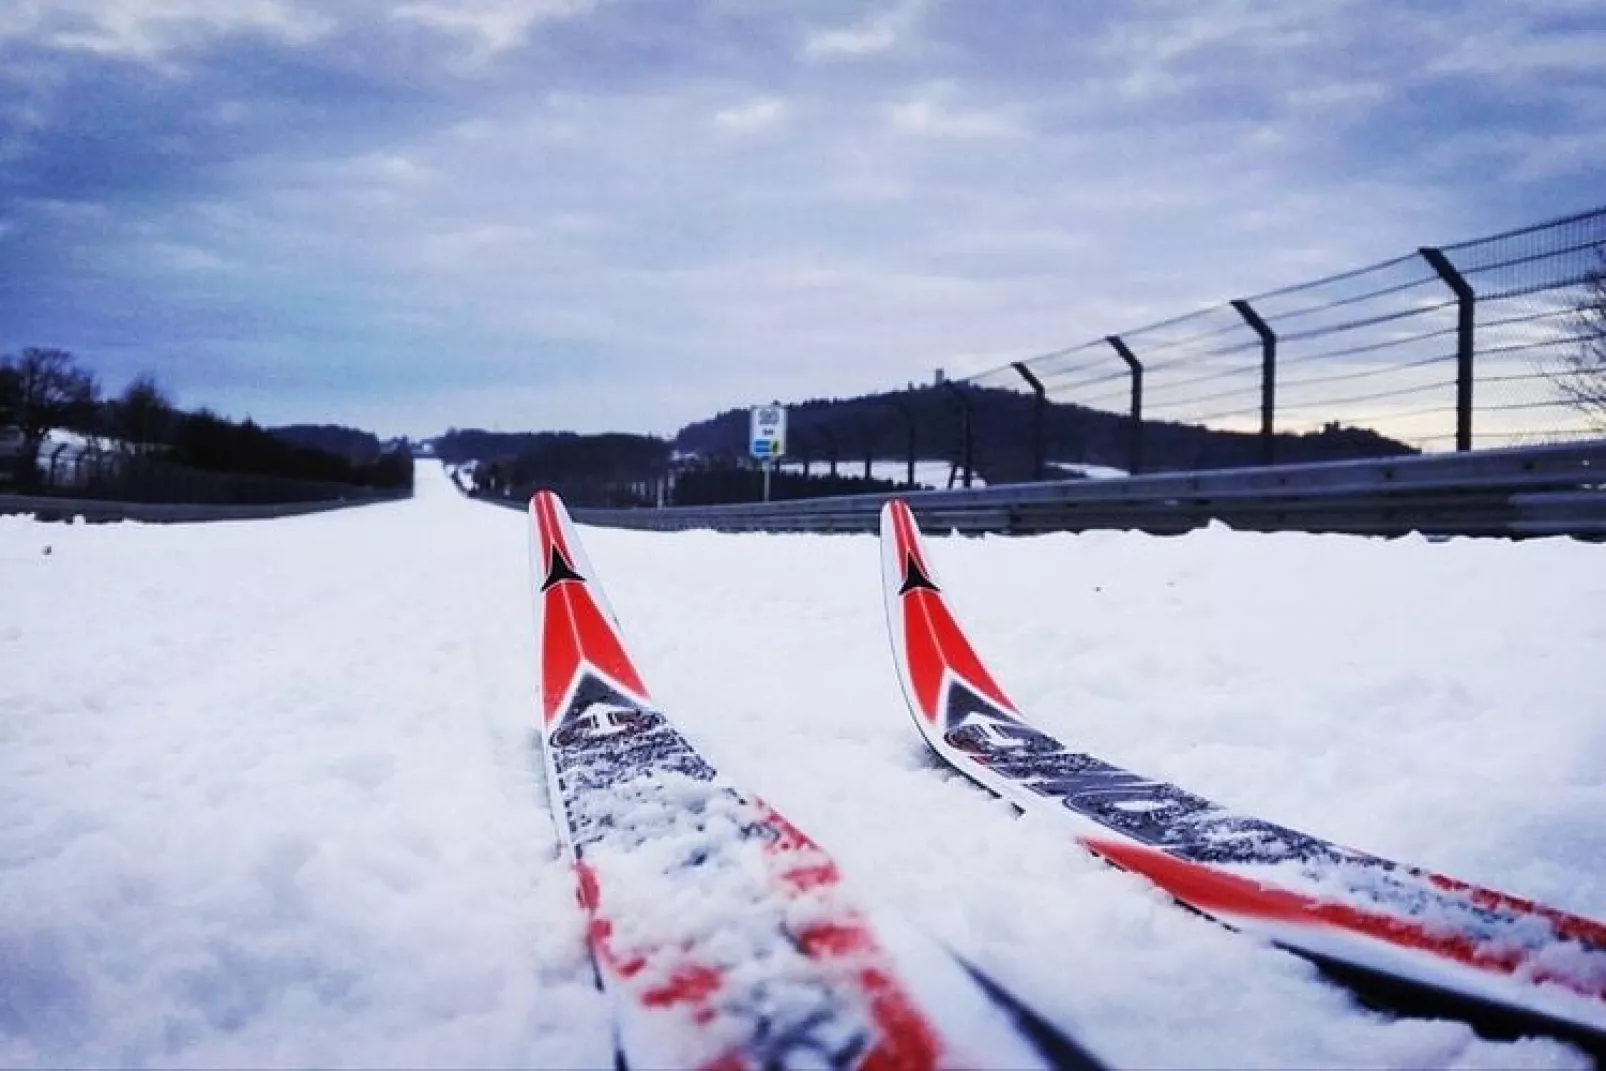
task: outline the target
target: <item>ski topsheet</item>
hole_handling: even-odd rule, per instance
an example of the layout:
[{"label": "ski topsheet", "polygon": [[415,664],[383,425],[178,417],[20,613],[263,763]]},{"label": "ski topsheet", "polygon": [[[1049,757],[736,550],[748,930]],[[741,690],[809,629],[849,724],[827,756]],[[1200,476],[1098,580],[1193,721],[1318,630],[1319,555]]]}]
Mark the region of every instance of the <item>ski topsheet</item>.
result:
[{"label": "ski topsheet", "polygon": [[913,928],[892,917],[871,917],[848,900],[832,859],[773,809],[729,783],[676,731],[648,693],[561,500],[542,491],[529,504],[538,650],[542,755],[559,837],[574,866],[594,967],[615,1014],[617,1054],[623,1064],[643,1068],[811,1067],[901,1069],[959,1066],[1041,1067],[1049,1064],[1095,1066],[1074,1046]]},{"label": "ski topsheet", "polygon": [[1054,812],[1068,820],[1082,846],[1117,867],[1144,877],[1178,901],[1236,929],[1258,934],[1405,1010],[1449,1012],[1502,1033],[1558,1033],[1598,1053],[1606,1041],[1606,925],[1522,899],[1392,862],[1226,809],[1168,783],[1143,777],[1073,749],[1029,724],[983,664],[949,608],[908,505],[896,499],[884,505],[880,521],[885,607],[898,673],[915,721],[930,747],[955,768],[1021,809]]}]

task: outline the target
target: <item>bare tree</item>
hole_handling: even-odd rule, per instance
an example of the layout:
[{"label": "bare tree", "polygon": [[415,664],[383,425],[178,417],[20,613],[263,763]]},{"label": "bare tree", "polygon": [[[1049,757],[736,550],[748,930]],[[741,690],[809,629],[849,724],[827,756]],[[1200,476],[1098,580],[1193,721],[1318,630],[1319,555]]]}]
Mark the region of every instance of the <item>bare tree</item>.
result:
[{"label": "bare tree", "polygon": [[37,458],[45,436],[52,430],[89,419],[93,414],[99,392],[93,374],[78,365],[71,353],[59,349],[27,348],[18,356],[0,359],[0,379],[11,383],[13,418],[22,435],[21,468],[22,480],[26,486],[37,482]]},{"label": "bare tree", "polygon": [[1588,274],[1584,286],[1584,294],[1574,315],[1574,327],[1578,337],[1576,350],[1562,358],[1562,367],[1554,377],[1557,386],[1570,403],[1577,408],[1596,426],[1606,428],[1606,249],[1598,253],[1601,265]]},{"label": "bare tree", "polygon": [[19,425],[20,417],[21,382],[17,370],[9,359],[0,359],[0,429],[14,428]]},{"label": "bare tree", "polygon": [[118,437],[123,440],[126,449],[138,456],[143,456],[152,452],[154,448],[164,443],[172,430],[174,411],[172,401],[150,373],[143,373],[130,382],[116,402],[114,428]]}]

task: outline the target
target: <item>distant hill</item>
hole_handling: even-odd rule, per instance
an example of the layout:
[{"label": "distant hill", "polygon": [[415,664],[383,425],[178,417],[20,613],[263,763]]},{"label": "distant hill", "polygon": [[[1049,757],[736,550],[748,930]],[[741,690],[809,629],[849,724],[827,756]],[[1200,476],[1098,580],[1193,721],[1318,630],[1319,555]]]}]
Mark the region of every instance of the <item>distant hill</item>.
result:
[{"label": "distant hill", "polygon": [[[748,461],[749,411],[741,407],[683,427],[671,440],[628,434],[582,435],[569,432],[492,432],[479,429],[453,429],[428,444],[449,466],[475,462],[475,481],[483,489],[519,495],[539,485],[561,491],[575,505],[641,505],[664,496],[717,502],[723,496],[751,497],[741,469]],[[840,482],[863,474],[865,459],[905,461],[910,449],[910,428],[917,461],[961,462],[961,409],[951,390],[928,386],[843,399],[814,399],[789,406],[788,459],[813,462],[813,480],[798,473],[784,488],[787,498],[841,492],[849,486]],[[1028,393],[963,386],[970,413],[973,474],[985,484],[1024,482],[1034,478],[1033,436],[1034,400]],[[1049,402],[1043,408],[1044,459],[1048,478],[1078,475],[1077,467],[1131,470],[1131,423],[1118,415],[1073,404]],[[1195,424],[1144,422],[1142,472],[1227,468],[1260,464],[1263,448],[1258,434],[1213,430]],[[1366,429],[1346,428],[1334,424],[1315,434],[1280,434],[1276,439],[1276,461],[1290,463],[1411,454],[1412,448]]]},{"label": "distant hill", "polygon": [[298,446],[322,451],[345,459],[355,464],[368,464],[378,459],[385,450],[385,445],[374,433],[344,426],[330,425],[297,424],[268,428],[268,432],[280,440]]},{"label": "distant hill", "polygon": [[[844,465],[869,457],[901,459],[907,455],[910,424],[914,426],[914,449],[917,459],[958,461],[961,441],[959,404],[950,390],[929,386],[845,399],[816,399],[789,406],[788,455],[821,462],[835,452]],[[963,387],[971,409],[974,469],[989,483],[1017,482],[1033,478],[1033,397],[1017,391]],[[1046,461],[1128,469],[1131,458],[1130,423],[1118,415],[1073,404],[1048,402],[1043,414]],[[1262,446],[1258,434],[1220,431],[1196,425],[1145,421],[1143,429],[1143,471],[1192,470],[1259,464]],[[1277,435],[1276,461],[1286,463],[1411,454],[1414,449],[1370,430],[1332,426],[1318,433]],[[748,409],[733,409],[682,428],[673,441],[678,451],[734,462],[747,455]]]},{"label": "distant hill", "polygon": [[528,432],[510,433],[473,429],[452,428],[437,438],[427,441],[436,457],[449,465],[461,465],[470,461],[487,462],[509,459],[527,451],[538,448],[560,435],[573,433],[549,432]]}]

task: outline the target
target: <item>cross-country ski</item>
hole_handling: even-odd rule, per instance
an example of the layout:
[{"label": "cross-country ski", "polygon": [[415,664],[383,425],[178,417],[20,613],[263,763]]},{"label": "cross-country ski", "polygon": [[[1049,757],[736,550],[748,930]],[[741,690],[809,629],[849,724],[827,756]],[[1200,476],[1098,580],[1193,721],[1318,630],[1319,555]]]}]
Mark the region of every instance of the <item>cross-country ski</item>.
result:
[{"label": "cross-country ski", "polygon": [[597,975],[615,1010],[620,1059],[630,1067],[921,1069],[943,1067],[1096,1066],[1075,1046],[895,916],[872,916],[849,899],[833,859],[773,809],[725,781],[653,704],[560,498],[540,491],[529,504],[541,700],[541,738],[549,796],[563,843],[573,862]]},{"label": "cross-country ski", "polygon": [[1082,753],[1034,727],[1005,693],[963,632],[940,585],[913,513],[902,500],[892,500],[882,509],[881,530],[884,597],[892,650],[913,720],[932,749],[956,769],[1019,807],[1063,815],[1082,846],[1117,867],[1147,879],[1185,905],[1232,927],[1267,938],[1400,1007],[1455,1013],[1498,1033],[1556,1033],[1599,1055],[1606,1050],[1606,924],[1351,849],[1219,806],[1172,784],[1144,777]]}]

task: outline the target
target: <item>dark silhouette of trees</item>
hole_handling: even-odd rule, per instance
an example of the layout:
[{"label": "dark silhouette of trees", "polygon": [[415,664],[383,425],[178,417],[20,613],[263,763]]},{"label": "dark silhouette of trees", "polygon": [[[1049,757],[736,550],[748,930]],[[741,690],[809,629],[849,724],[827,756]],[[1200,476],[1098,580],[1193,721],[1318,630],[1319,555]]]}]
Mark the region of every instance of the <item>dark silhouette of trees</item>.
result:
[{"label": "dark silhouette of trees", "polygon": [[[58,349],[31,348],[0,360],[0,429],[15,428],[23,441],[16,462],[18,484],[25,490],[40,489],[39,454],[46,435],[59,428],[71,428],[112,444],[91,444],[93,480],[75,489],[111,496],[128,495],[151,501],[176,492],[224,502],[243,493],[287,502],[304,493],[319,497],[339,495],[338,489],[300,488],[288,481],[396,490],[411,489],[413,478],[412,456],[405,441],[386,446],[370,433],[330,426],[317,427],[307,437],[354,447],[354,456],[284,439],[246,419],[238,423],[204,409],[187,413],[180,410],[154,376],[146,372],[132,380],[117,398],[101,402],[95,376],[69,353]],[[233,477],[267,477],[250,485]]]},{"label": "dark silhouette of trees", "polygon": [[556,491],[572,506],[631,506],[655,504],[654,488],[670,469],[671,449],[669,442],[654,436],[622,433],[580,434],[571,432],[503,433],[472,429],[453,429],[433,442],[436,455],[449,464],[476,462],[473,479],[476,493],[523,497],[540,488]]},{"label": "dark silhouette of trees", "polygon": [[570,504],[580,506],[627,506],[651,504],[646,486],[667,472],[670,453],[668,442],[652,436],[617,433],[590,435],[556,433],[520,453],[503,465],[506,487],[521,494],[541,487],[560,493]]},{"label": "dark silhouette of trees", "polygon": [[92,426],[96,416],[99,390],[94,376],[67,351],[47,348],[26,348],[19,355],[0,358],[0,392],[5,395],[0,404],[21,434],[22,444],[19,459],[19,482],[26,490],[38,486],[37,460],[44,438],[57,428]]},{"label": "dark silhouette of trees", "polygon": [[[677,506],[718,504],[758,501],[762,494],[763,473],[754,467],[722,467],[686,470],[677,476],[669,504]],[[878,492],[891,492],[900,489],[895,481],[848,475],[813,474],[806,476],[799,472],[777,469],[771,473],[770,498],[775,501]]]},{"label": "dark silhouette of trees", "polygon": [[328,424],[296,424],[273,427],[268,430],[278,438],[295,445],[315,449],[344,458],[356,464],[374,463],[385,451],[385,444],[373,433],[344,426]]},{"label": "dark silhouette of trees", "polygon": [[1553,376],[1556,384],[1568,401],[1584,413],[1593,424],[1606,428],[1606,249],[1596,252],[1600,263],[1587,277],[1581,299],[1574,316],[1574,327],[1578,336],[1576,351],[1563,356],[1561,369]]},{"label": "dark silhouette of trees", "polygon": [[135,456],[151,456],[168,444],[174,428],[176,414],[172,400],[150,373],[143,373],[129,383],[115,402],[111,403],[111,427],[115,436],[122,441],[127,452]]},{"label": "dark silhouette of trees", "polygon": [[[960,412],[952,392],[930,386],[844,399],[815,399],[789,407],[789,460],[828,461],[834,452],[842,474],[860,474],[864,457],[900,462],[907,456],[909,428],[914,425],[916,458],[954,463],[961,461]],[[971,409],[973,462],[977,473],[990,484],[1032,480],[1032,398],[1021,391],[962,386]],[[1258,434],[1215,430],[1197,425],[1160,421],[1144,421],[1145,471],[1188,470],[1245,466],[1260,464],[1261,444]],[[1050,401],[1044,411],[1045,454],[1048,462],[1081,463],[1128,468],[1131,421],[1121,415],[1074,404]],[[1277,435],[1277,460],[1287,463],[1414,454],[1410,447],[1368,430],[1332,425],[1317,433]],[[734,409],[681,429],[674,442],[677,449],[713,461],[739,465],[747,456],[748,410]]]},{"label": "dark silhouette of trees", "polygon": [[10,358],[0,359],[0,428],[17,428],[20,422],[20,375]]}]

